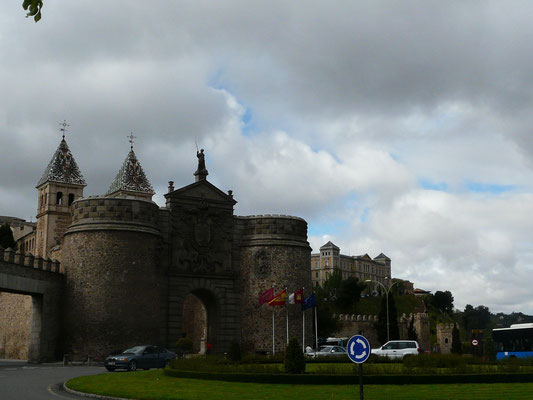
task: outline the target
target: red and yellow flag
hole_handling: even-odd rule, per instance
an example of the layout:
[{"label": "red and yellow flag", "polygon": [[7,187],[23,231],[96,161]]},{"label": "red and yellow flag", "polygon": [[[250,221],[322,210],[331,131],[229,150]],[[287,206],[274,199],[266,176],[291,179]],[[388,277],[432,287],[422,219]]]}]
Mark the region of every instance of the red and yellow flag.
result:
[{"label": "red and yellow flag", "polygon": [[271,288],[264,292],[260,295],[259,304],[262,305],[262,304],[270,302],[274,297],[274,288]]},{"label": "red and yellow flag", "polygon": [[296,291],[290,295],[288,300],[289,304],[303,304],[304,302],[304,300],[303,289],[301,289]]},{"label": "red and yellow flag", "polygon": [[286,304],[287,290],[285,289],[279,293],[271,300],[268,303],[269,306],[279,306],[284,305]]}]

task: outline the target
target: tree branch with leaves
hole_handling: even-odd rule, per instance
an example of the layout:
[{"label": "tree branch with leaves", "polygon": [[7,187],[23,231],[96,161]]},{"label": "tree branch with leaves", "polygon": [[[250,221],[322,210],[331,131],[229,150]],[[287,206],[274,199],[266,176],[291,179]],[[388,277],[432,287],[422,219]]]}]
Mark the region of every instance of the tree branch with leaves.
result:
[{"label": "tree branch with leaves", "polygon": [[34,21],[37,22],[41,19],[41,12],[43,5],[43,1],[41,0],[24,0],[22,5],[24,10],[28,11],[26,17],[33,17]]}]

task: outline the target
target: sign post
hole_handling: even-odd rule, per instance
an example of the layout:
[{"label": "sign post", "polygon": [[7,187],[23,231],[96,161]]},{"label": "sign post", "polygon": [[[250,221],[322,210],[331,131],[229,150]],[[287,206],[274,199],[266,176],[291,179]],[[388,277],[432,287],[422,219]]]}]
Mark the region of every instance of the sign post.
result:
[{"label": "sign post", "polygon": [[348,341],[347,346],[347,354],[350,360],[355,363],[359,364],[359,373],[360,395],[360,400],[364,400],[363,377],[363,363],[369,358],[371,351],[370,345],[368,341],[364,336],[360,335],[356,335],[351,337]]}]

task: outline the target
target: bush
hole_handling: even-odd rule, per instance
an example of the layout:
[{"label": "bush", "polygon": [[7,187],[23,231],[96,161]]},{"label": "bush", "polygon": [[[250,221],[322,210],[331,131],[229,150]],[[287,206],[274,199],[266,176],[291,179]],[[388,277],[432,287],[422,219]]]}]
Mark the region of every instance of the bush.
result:
[{"label": "bush", "polygon": [[192,351],[193,345],[192,340],[188,338],[184,337],[179,339],[176,344],[176,348],[178,355],[182,357],[186,354],[190,353]]},{"label": "bush", "polygon": [[284,368],[286,373],[293,374],[301,374],[305,372],[305,358],[299,343],[296,338],[291,338],[287,347],[285,355]]},{"label": "bush", "polygon": [[242,360],[241,359],[241,352],[239,342],[235,340],[232,340],[230,344],[227,356],[230,361],[234,361],[234,362]]}]

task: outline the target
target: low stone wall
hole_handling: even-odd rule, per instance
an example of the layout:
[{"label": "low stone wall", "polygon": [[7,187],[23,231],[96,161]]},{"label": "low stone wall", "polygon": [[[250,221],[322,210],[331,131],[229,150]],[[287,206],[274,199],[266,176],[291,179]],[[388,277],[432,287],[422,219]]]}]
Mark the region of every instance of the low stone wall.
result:
[{"label": "low stone wall", "polygon": [[64,276],[60,271],[60,265],[57,261],[47,260],[31,255],[0,248],[0,317],[0,344],[3,357],[28,359],[31,363],[56,359],[57,344],[59,332],[59,313],[64,282]]},{"label": "low stone wall", "polygon": [[[378,315],[357,315],[341,314],[339,315],[333,315],[341,322],[341,327],[335,335],[337,337],[350,337],[357,334],[365,336],[369,341],[373,348],[383,345],[379,340],[374,325],[378,320]],[[418,343],[423,350],[431,350],[429,323],[429,319],[428,314],[422,313],[408,314],[404,314],[398,318],[400,339],[407,339],[408,328],[412,318],[414,317],[414,327],[418,336]]]},{"label": "low stone wall", "polygon": [[31,297],[22,295],[0,292],[0,358],[9,359],[17,359],[26,360],[28,357],[28,353],[30,333],[30,321],[32,306]]}]

